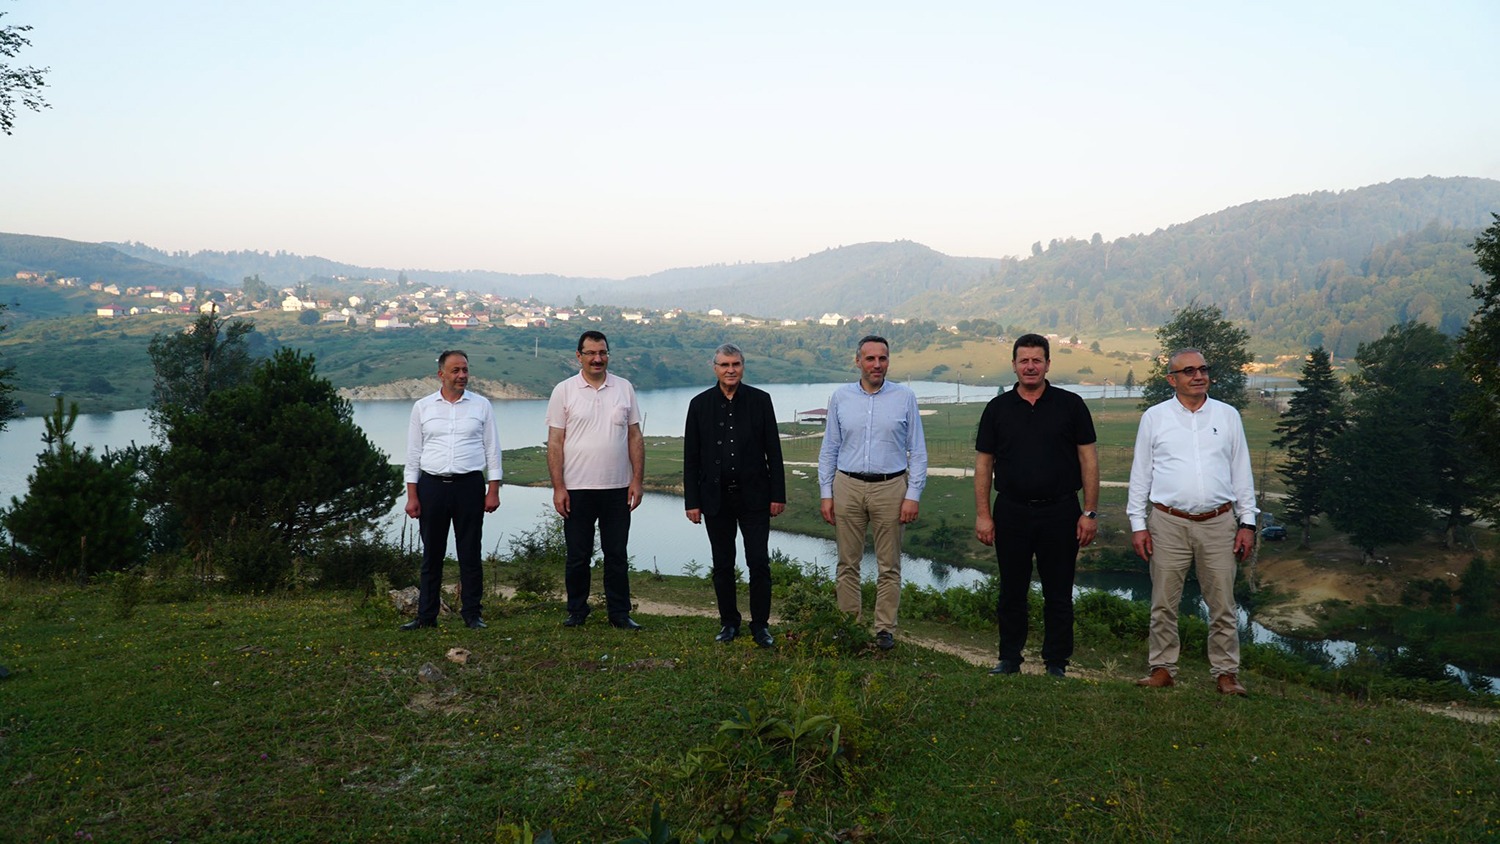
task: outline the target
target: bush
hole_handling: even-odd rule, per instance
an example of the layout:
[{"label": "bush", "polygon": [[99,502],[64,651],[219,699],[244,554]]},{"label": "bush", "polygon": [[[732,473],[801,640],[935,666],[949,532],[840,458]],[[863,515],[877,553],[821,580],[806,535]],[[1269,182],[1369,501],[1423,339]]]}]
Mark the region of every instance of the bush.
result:
[{"label": "bush", "polygon": [[326,542],[315,551],[314,560],[319,571],[319,585],[340,588],[369,588],[374,575],[381,574],[394,589],[417,584],[421,561],[420,553],[372,537],[353,537],[347,539]]},{"label": "bush", "polygon": [[213,564],[225,577],[227,585],[235,589],[256,592],[265,592],[281,590],[291,585],[294,566],[292,551],[282,541],[278,531],[268,526],[243,528],[215,542],[209,551]]},{"label": "bush", "polygon": [[547,508],[531,529],[519,532],[512,536],[507,547],[509,558],[505,564],[508,568],[507,577],[518,593],[526,593],[546,599],[556,595],[558,588],[558,573],[564,570],[566,563],[566,544],[561,517]]},{"label": "bush", "polygon": [[839,608],[831,581],[824,578],[820,580],[809,579],[795,584],[788,588],[780,603],[780,612],[785,626],[785,640],[804,653],[811,655],[853,654],[862,651],[873,639],[864,622]]}]

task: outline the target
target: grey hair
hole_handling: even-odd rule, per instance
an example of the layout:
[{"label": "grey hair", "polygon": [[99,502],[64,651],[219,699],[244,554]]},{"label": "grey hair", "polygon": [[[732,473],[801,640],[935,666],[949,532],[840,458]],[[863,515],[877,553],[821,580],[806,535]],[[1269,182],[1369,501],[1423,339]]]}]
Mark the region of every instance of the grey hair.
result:
[{"label": "grey hair", "polygon": [[726,342],[717,347],[714,353],[711,363],[716,363],[717,357],[721,355],[725,356],[738,357],[743,364],[745,357],[743,351],[735,344]]},{"label": "grey hair", "polygon": [[1173,362],[1179,357],[1183,355],[1196,353],[1204,358],[1207,365],[1207,357],[1201,349],[1194,347],[1183,347],[1173,351],[1168,357],[1167,362],[1167,369],[1170,370]]}]

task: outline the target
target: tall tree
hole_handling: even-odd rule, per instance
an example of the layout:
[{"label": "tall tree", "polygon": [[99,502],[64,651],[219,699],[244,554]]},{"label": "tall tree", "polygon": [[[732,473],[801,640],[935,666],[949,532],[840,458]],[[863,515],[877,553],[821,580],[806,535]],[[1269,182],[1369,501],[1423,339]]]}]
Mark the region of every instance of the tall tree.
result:
[{"label": "tall tree", "polygon": [[175,334],[156,334],[150,342],[148,349],[154,368],[153,404],[150,413],[154,426],[163,433],[170,425],[173,414],[192,414],[201,410],[212,393],[248,382],[254,369],[247,338],[255,330],[253,321],[228,318],[212,313],[200,315],[185,331]]},{"label": "tall tree", "polygon": [[[234,542],[250,535],[290,554],[302,554],[325,540],[367,533],[389,511],[400,488],[399,473],[353,421],[351,404],[336,393],[329,380],[317,376],[313,357],[284,348],[257,367],[249,383],[210,394],[199,413],[175,416],[159,468],[174,507],[181,513],[191,547],[202,554],[218,542]],[[260,569],[240,572],[236,580],[256,586],[274,586],[284,572]],[[265,554],[267,564],[287,557]]]},{"label": "tall tree", "polygon": [[1243,410],[1247,402],[1245,367],[1253,360],[1246,347],[1249,337],[1247,331],[1224,319],[1218,306],[1198,306],[1195,301],[1176,312],[1171,320],[1158,329],[1157,336],[1162,353],[1154,363],[1142,392],[1142,409],[1171,397],[1173,392],[1165,377],[1170,353],[1183,348],[1195,348],[1201,351],[1212,372],[1209,396]]},{"label": "tall tree", "polygon": [[[39,93],[46,84],[44,77],[50,68],[43,68],[12,66],[8,61],[0,61],[0,131],[11,136],[17,106],[35,111],[51,107]],[[31,44],[24,34],[32,29],[30,25],[22,26],[7,25],[0,28],[0,57],[11,59],[18,55],[21,49]],[[0,11],[0,18],[8,13]]]},{"label": "tall tree", "polygon": [[1409,322],[1391,327],[1381,339],[1360,345],[1355,359],[1360,371],[1349,380],[1352,393],[1350,427],[1332,444],[1333,466],[1326,504],[1335,526],[1349,534],[1370,560],[1379,546],[1411,542],[1420,537],[1432,523],[1432,509],[1445,493],[1440,457],[1449,446],[1456,380],[1452,376],[1453,341],[1423,323]]},{"label": "tall tree", "polygon": [[1287,461],[1278,471],[1287,482],[1288,492],[1284,505],[1285,519],[1302,527],[1301,548],[1309,548],[1311,519],[1325,509],[1324,499],[1329,477],[1332,443],[1346,428],[1343,386],[1334,374],[1328,352],[1320,345],[1309,353],[1298,381],[1300,389],[1290,399],[1288,409],[1276,426],[1278,437],[1272,445],[1287,449]]},{"label": "tall tree", "polygon": [[[1461,401],[1458,417],[1465,440],[1474,448],[1476,457],[1491,477],[1500,477],[1500,214],[1491,214],[1494,222],[1474,240],[1475,263],[1488,279],[1484,283],[1474,285],[1472,294],[1478,303],[1474,316],[1459,337],[1457,362],[1470,388]],[[1492,518],[1500,518],[1500,508],[1492,495],[1483,505]]]}]

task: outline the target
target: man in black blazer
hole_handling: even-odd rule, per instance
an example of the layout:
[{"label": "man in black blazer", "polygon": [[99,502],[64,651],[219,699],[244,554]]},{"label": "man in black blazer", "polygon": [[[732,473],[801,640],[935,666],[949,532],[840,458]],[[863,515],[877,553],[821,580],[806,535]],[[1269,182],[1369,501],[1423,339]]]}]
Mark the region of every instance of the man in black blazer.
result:
[{"label": "man in black blazer", "polygon": [[774,643],[768,629],[771,595],[768,543],[771,519],[785,510],[786,486],[781,446],[772,399],[765,391],[743,384],[744,354],[736,345],[725,343],[715,351],[713,366],[718,384],[694,397],[689,404],[685,427],[684,472],[684,499],[687,518],[695,524],[705,523],[712,551],[712,576],[722,628],[714,639],[727,644],[738,636],[742,620],[736,600],[736,528],[744,538],[749,576],[750,634],[757,646],[770,648]]}]

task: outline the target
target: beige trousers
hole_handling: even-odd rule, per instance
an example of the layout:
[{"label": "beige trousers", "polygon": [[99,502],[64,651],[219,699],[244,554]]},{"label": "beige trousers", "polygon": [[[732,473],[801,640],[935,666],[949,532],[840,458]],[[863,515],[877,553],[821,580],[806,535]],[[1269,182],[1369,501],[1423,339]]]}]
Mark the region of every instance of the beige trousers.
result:
[{"label": "beige trousers", "polygon": [[895,632],[901,589],[901,545],[904,526],[900,522],[900,511],[907,486],[906,475],[881,482],[868,483],[837,472],[834,479],[833,492],[836,539],[839,557],[836,575],[836,593],[840,608],[862,618],[861,569],[867,528],[873,537],[877,568],[877,585],[875,611],[875,631]]},{"label": "beige trousers", "polygon": [[1178,616],[1184,584],[1189,568],[1196,563],[1196,572],[1204,600],[1209,609],[1208,657],[1212,676],[1238,673],[1240,660],[1237,607],[1233,593],[1238,564],[1232,552],[1237,523],[1233,510],[1208,520],[1196,522],[1153,509],[1148,514],[1148,526],[1153,546],[1153,556],[1150,565],[1152,592],[1148,649],[1150,669],[1165,668],[1175,677],[1180,651]]}]

